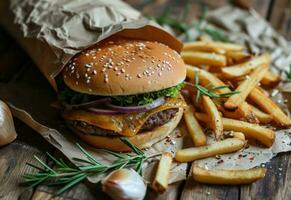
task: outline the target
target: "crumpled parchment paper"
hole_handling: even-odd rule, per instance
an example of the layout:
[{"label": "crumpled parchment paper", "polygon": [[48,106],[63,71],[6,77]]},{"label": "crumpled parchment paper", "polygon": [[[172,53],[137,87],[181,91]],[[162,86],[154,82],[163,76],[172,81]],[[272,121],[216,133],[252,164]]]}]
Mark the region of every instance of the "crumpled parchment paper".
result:
[{"label": "crumpled parchment paper", "polygon": [[[24,47],[51,85],[55,86],[53,78],[58,74],[69,59],[76,53],[113,34],[122,34],[130,37],[160,41],[180,52],[181,44],[175,40],[173,36],[164,32],[153,23],[145,20],[140,20],[141,16],[138,12],[120,1],[91,0],[77,1],[64,0],[60,1],[54,0],[22,0],[2,0],[0,4],[0,24],[8,30],[20,43]],[[11,107],[13,114],[39,133],[49,142],[57,148],[72,161],[72,157],[83,157],[82,153],[77,149],[75,143],[79,143],[99,160],[109,163],[112,157],[92,148],[78,140],[65,126],[59,115],[59,111],[49,107],[50,103],[56,99],[55,93],[48,83],[34,70],[25,73],[25,77],[12,83],[0,85],[1,98],[7,102]],[[245,11],[232,7],[224,7],[210,13],[208,20],[212,23],[221,25],[232,42],[247,44],[251,52],[256,53],[270,50],[273,60],[272,69],[280,73],[291,63],[290,51],[284,38],[279,35],[254,11]],[[291,151],[290,144],[289,130],[277,131],[276,139],[274,145],[269,149],[252,146],[240,152],[221,156],[222,163],[215,158],[209,158],[198,161],[198,163],[209,168],[237,168],[244,169],[259,165],[268,161],[279,152]],[[149,155],[164,151],[170,151],[174,153],[177,148],[191,146],[185,127],[182,122],[169,137],[145,151]],[[187,164],[181,164],[175,163],[172,168],[170,183],[185,179]],[[157,162],[152,162],[145,166],[145,177],[148,181],[152,176]],[[99,176],[90,178],[94,183],[103,178]],[[278,91],[274,97],[283,102]],[[286,108],[286,104],[280,104]],[[209,142],[213,141],[209,136]]]}]

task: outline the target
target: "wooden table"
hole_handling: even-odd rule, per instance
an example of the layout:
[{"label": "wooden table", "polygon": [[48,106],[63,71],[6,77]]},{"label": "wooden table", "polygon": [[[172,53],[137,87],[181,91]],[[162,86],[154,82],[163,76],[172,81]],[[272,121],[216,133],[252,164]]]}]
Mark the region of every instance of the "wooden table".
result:
[{"label": "wooden table", "polygon": [[[18,139],[11,144],[0,148],[0,199],[35,199],[33,200],[42,199],[109,199],[106,195],[100,191],[100,185],[95,186],[88,183],[82,183],[76,186],[71,190],[65,193],[60,197],[53,197],[53,190],[45,186],[39,186],[32,189],[27,189],[18,185],[21,179],[20,175],[32,169],[24,163],[33,161],[33,155],[36,155],[45,160],[47,159],[45,152],[49,152],[53,154],[59,153],[35,132],[15,118],[15,124],[18,135]],[[214,186],[196,183],[190,179],[171,185],[168,191],[162,195],[158,195],[149,189],[147,193],[146,199],[232,199],[291,199],[290,183],[291,175],[291,164],[290,153],[282,153],[274,158],[267,166],[269,168],[267,176],[264,179],[250,185],[240,186]],[[0,32],[0,80],[2,83],[15,81],[21,77],[24,71],[29,70],[34,67],[28,57],[15,42],[2,29]],[[240,0],[238,1],[231,1],[243,7],[253,7],[272,24],[274,28],[281,32],[287,39],[291,40],[291,0]],[[183,0],[175,1],[171,0],[160,0],[156,1],[148,0],[139,1],[131,0],[126,1],[145,14],[158,16],[166,5],[170,5],[173,9],[174,14],[179,14],[187,1]],[[224,0],[196,0],[191,2],[191,16],[199,16],[200,12],[201,4],[206,4],[210,9],[214,9],[231,2]]]}]

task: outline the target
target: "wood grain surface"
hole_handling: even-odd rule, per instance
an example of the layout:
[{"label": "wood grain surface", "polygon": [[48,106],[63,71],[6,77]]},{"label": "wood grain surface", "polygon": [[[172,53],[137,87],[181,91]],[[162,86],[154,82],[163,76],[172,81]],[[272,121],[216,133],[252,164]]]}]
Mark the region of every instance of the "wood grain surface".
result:
[{"label": "wood grain surface", "polygon": [[[88,183],[82,183],[76,186],[71,190],[58,197],[53,196],[54,189],[44,186],[28,189],[20,186],[21,176],[24,172],[31,172],[32,169],[24,163],[33,161],[33,155],[36,155],[45,160],[46,160],[45,152],[47,151],[53,154],[60,154],[55,149],[48,144],[36,133],[21,122],[15,119],[15,125],[19,136],[17,140],[11,144],[0,148],[0,200],[11,200],[18,199],[25,200],[71,199],[81,200],[90,199],[110,199],[103,192],[102,194],[100,185],[92,185]],[[171,185],[165,194],[158,195],[149,188],[145,199],[151,200],[154,199],[164,200],[189,199],[199,200],[208,199],[228,199],[232,200],[239,199],[247,200],[254,199],[291,199],[291,172],[289,169],[291,165],[290,153],[283,153],[274,158],[270,163],[267,163],[268,171],[267,177],[251,185],[237,186],[218,186],[201,184],[194,182],[190,176],[187,180]],[[291,0],[235,0],[231,1],[225,0],[181,0],[177,1],[171,0],[125,0],[130,4],[142,12],[146,15],[152,15],[156,16],[160,15],[166,6],[170,6],[173,11],[173,15],[178,16],[188,1],[191,7],[190,18],[199,16],[201,13],[201,5],[207,5],[210,10],[214,9],[229,3],[235,4],[243,8],[252,8],[256,10],[263,16],[282,34],[290,40],[291,38]],[[0,82],[4,83],[14,81],[21,77],[24,71],[28,68],[35,67],[28,57],[10,36],[9,36],[0,28]]]}]

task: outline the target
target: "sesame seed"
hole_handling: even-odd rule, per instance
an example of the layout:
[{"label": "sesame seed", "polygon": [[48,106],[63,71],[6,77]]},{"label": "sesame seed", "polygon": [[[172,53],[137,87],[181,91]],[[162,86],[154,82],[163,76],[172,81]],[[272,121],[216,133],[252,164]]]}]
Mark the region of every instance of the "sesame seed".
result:
[{"label": "sesame seed", "polygon": [[158,76],[162,76],[162,72],[160,72],[159,71]]},{"label": "sesame seed", "polygon": [[86,82],[88,85],[90,83],[90,79],[87,79]]},{"label": "sesame seed", "polygon": [[115,75],[118,76],[122,73],[119,72]]},{"label": "sesame seed", "polygon": [[96,75],[97,73],[97,71],[95,70],[93,70],[92,74]]},{"label": "sesame seed", "polygon": [[105,84],[106,83],[110,80],[106,77],[105,79],[104,79]]},{"label": "sesame seed", "polygon": [[116,67],[114,67],[114,71],[118,71],[118,68]]},{"label": "sesame seed", "polygon": [[76,81],[76,85],[78,85],[78,81]]},{"label": "sesame seed", "polygon": [[87,56],[89,56],[89,53],[84,54]]},{"label": "sesame seed", "polygon": [[121,70],[121,73],[124,73],[125,71],[125,69],[123,67]]},{"label": "sesame seed", "polygon": [[143,76],[141,74],[137,74],[137,77],[140,78]]},{"label": "sesame seed", "polygon": [[129,74],[126,74],[125,77],[129,77]]},{"label": "sesame seed", "polygon": [[86,72],[85,75],[86,79],[88,76],[88,74]]}]

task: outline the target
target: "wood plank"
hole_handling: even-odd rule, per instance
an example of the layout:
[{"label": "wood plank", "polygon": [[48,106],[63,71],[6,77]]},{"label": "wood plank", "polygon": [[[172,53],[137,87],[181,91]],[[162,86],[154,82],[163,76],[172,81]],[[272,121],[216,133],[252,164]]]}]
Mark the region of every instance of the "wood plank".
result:
[{"label": "wood plank", "polygon": [[162,194],[159,194],[152,190],[153,189],[148,188],[147,193],[145,199],[146,200],[174,200],[179,199],[180,192],[182,188],[181,187],[185,184],[181,181],[176,183],[175,183],[168,186],[168,188],[166,192]]},{"label": "wood plank", "polygon": [[171,8],[173,17],[180,17],[182,13],[182,11],[187,3],[189,3],[190,9],[188,20],[190,22],[192,21],[195,16],[196,18],[201,15],[202,9],[203,6],[207,6],[210,10],[221,7],[221,6],[225,5],[230,1],[228,0],[215,0],[217,1],[209,0],[178,0],[180,1],[172,0],[160,0],[154,1],[148,0],[142,1],[128,0],[124,0],[138,10],[141,11],[144,15],[149,16],[160,16],[166,7],[170,7]]},{"label": "wood plank", "polygon": [[284,36],[288,39],[290,40],[291,38],[291,1],[289,0],[276,0],[274,3],[271,14],[270,18],[270,22],[274,28],[280,32]]},{"label": "wood plank", "polygon": [[291,181],[290,183],[291,175],[291,170],[290,168],[291,164],[290,157],[290,153],[284,153],[278,155],[274,158],[266,165],[268,169],[267,174],[265,178],[254,183],[250,185],[241,186],[240,200],[245,200],[258,199],[271,200],[276,199],[285,200],[289,200],[291,196]]},{"label": "wood plank", "polygon": [[256,10],[260,15],[266,18],[268,13],[269,7],[271,4],[271,0],[234,0],[233,2],[235,5],[240,7],[244,9],[248,9],[252,8]]},{"label": "wood plank", "polygon": [[19,185],[22,181],[21,174],[35,172],[35,170],[25,164],[28,162],[35,162],[33,156],[36,155],[42,159],[45,159],[46,155],[42,152],[48,151],[50,148],[48,144],[36,133],[24,124],[18,120],[14,119],[16,130],[18,134],[17,140],[10,144],[0,148],[0,195],[0,199],[21,199],[24,197],[29,200],[32,194],[33,190]]},{"label": "wood plank", "polygon": [[33,155],[37,155],[41,158],[44,158],[44,154],[39,151],[39,150],[24,143],[19,141],[16,141],[11,144],[1,148],[0,151],[0,186],[1,184],[0,191],[0,199],[18,199],[22,192],[26,192],[26,188],[19,185],[22,180],[20,175],[27,172],[31,172],[36,171],[29,167],[24,163],[29,162],[33,162]]},{"label": "wood plank", "polygon": [[[186,181],[186,183],[183,189],[180,200],[190,200],[188,199],[194,200],[215,199],[232,200],[239,199],[239,187],[237,186],[224,186],[212,185],[202,184],[198,183],[193,180],[191,175],[192,171],[192,168],[190,171],[190,175]],[[192,167],[194,163],[195,162],[193,162]]]}]

